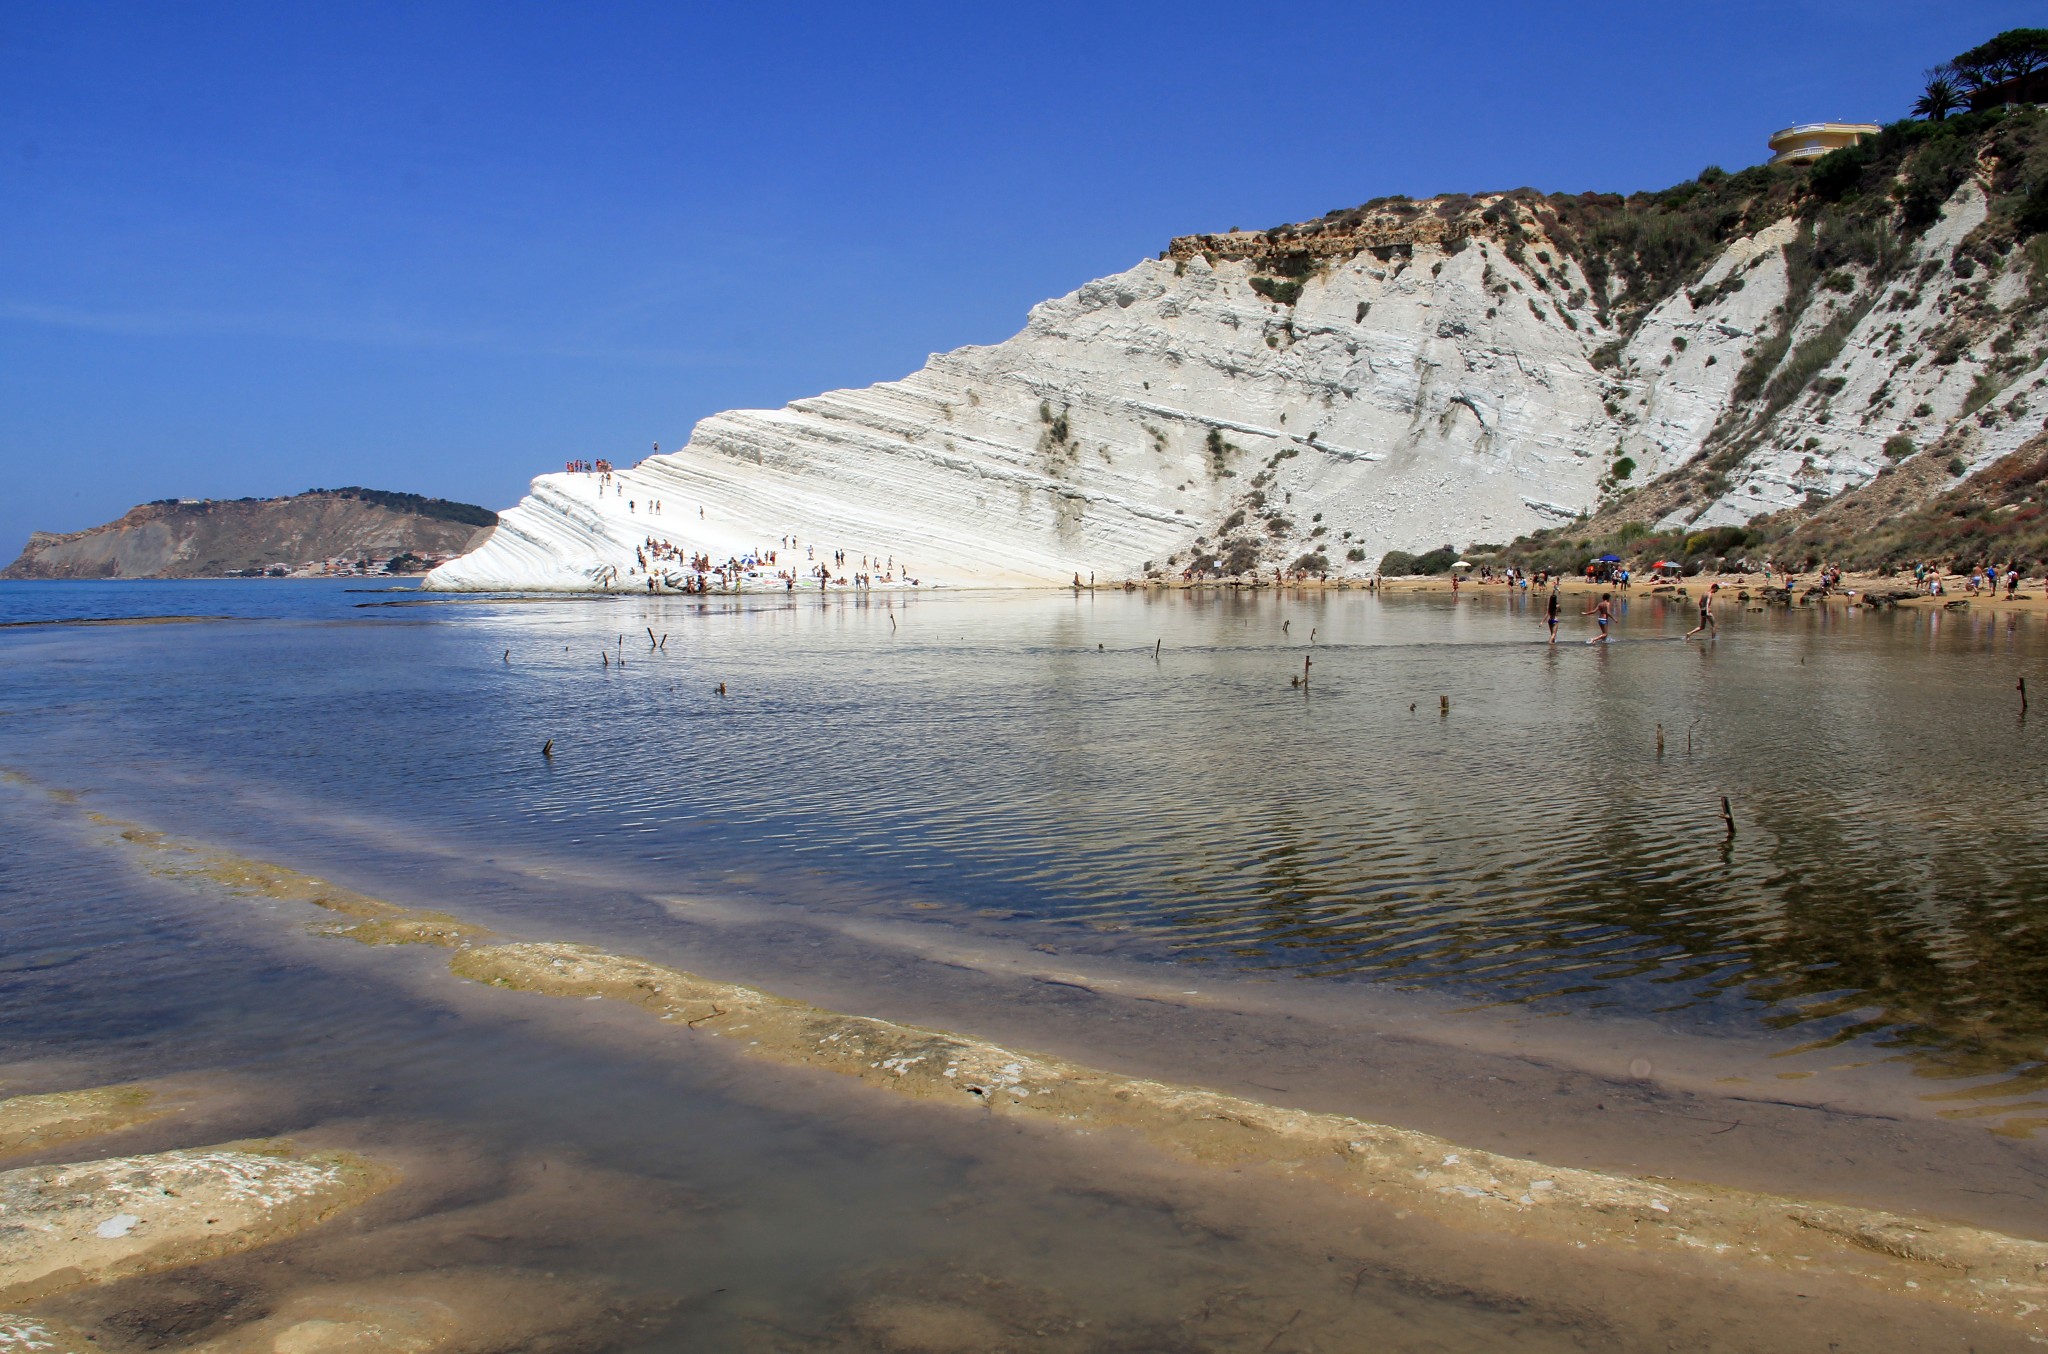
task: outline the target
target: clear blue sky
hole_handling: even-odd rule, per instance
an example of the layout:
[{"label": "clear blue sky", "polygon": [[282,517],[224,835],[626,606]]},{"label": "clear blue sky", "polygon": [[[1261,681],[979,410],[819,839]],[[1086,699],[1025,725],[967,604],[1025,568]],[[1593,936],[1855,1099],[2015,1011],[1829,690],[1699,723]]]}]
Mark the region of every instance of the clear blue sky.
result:
[{"label": "clear blue sky", "polygon": [[2040,21],[2039,6],[2014,2],[1535,3],[1071,4],[184,3],[0,0],[0,552],[10,558],[30,529],[76,530],[155,497],[266,495],[350,482],[507,506],[532,476],[578,454],[626,459],[681,443],[701,415],[905,375],[933,351],[1007,337],[1033,303],[1157,252],[1172,234],[1296,220],[1383,194],[1510,188],[1636,190],[1759,161],[1767,132],[1796,120],[1896,118],[1916,95],[1920,70],[2005,27]]}]

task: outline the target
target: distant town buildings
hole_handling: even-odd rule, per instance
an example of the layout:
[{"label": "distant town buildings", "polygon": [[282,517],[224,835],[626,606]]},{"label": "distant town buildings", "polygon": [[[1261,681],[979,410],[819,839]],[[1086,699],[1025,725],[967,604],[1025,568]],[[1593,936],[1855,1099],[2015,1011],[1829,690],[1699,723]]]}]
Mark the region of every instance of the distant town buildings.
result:
[{"label": "distant town buildings", "polygon": [[1767,142],[1773,153],[1772,165],[1807,163],[1818,160],[1830,152],[1853,144],[1880,131],[1878,125],[1835,122],[1824,122],[1788,127],[1773,134]]}]

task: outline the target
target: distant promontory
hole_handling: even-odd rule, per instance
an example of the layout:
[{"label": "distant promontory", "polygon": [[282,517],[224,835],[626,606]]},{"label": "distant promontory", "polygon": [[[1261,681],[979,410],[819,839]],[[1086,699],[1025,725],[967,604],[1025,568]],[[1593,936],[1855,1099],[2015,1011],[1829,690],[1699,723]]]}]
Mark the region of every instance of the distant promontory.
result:
[{"label": "distant promontory", "polygon": [[5,579],[118,579],[328,575],[366,573],[417,573],[478,547],[496,526],[497,514],[481,507],[420,495],[355,487],[311,490],[296,496],[229,500],[165,499],[139,505],[116,521],[69,534],[34,532],[21,556],[0,574]]}]

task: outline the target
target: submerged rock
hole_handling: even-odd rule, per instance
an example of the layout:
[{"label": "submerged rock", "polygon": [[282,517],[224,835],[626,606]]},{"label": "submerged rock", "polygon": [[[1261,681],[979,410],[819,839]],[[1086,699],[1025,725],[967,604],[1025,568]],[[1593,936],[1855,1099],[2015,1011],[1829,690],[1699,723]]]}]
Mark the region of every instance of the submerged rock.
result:
[{"label": "submerged rock", "polygon": [[195,1354],[474,1354],[512,1349],[534,1352],[602,1347],[600,1336],[617,1325],[624,1314],[607,1286],[528,1271],[481,1269],[408,1275],[312,1288],[291,1295],[270,1316],[196,1347]]},{"label": "submerged rock", "polygon": [[0,1101],[0,1155],[36,1151],[70,1141],[107,1134],[161,1117],[167,1110],[152,1106],[151,1092],[138,1086],[109,1086],[74,1091],[16,1096]]},{"label": "submerged rock", "polygon": [[312,1226],[392,1183],[393,1174],[347,1152],[300,1153],[287,1142],[255,1142],[0,1172],[0,1302],[18,1303],[85,1284],[184,1265],[252,1248]]}]

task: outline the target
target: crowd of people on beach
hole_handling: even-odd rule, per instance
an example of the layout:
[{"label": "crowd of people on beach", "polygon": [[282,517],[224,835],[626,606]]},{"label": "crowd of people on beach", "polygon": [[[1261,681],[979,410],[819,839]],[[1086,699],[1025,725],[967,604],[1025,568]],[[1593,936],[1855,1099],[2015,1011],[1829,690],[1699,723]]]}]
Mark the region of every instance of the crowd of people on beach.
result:
[{"label": "crowd of people on beach", "polygon": [[[781,586],[791,592],[800,583],[816,582],[822,592],[833,586],[866,590],[879,586],[919,586],[920,580],[908,574],[907,563],[890,556],[859,555],[859,565],[848,569],[851,553],[844,550],[828,551],[825,561],[818,561],[816,546],[803,546],[795,535],[783,535],[777,547],[754,549],[719,561],[700,549],[695,551],[649,534],[635,550],[636,565],[627,576],[645,576],[647,591],[678,591],[686,593],[737,590],[749,585]],[[782,554],[803,548],[805,560],[783,563]]]}]

